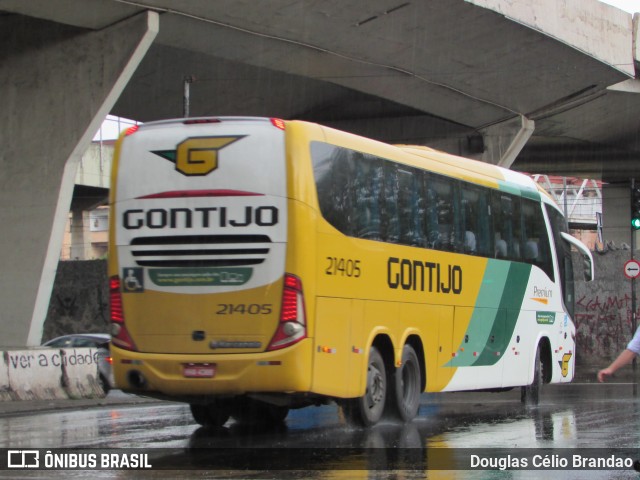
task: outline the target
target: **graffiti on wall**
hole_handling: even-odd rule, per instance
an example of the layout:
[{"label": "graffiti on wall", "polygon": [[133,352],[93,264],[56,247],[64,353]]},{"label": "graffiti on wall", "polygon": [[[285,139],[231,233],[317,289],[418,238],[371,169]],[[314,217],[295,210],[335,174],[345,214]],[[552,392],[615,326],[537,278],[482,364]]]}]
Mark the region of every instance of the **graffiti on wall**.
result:
[{"label": "graffiti on wall", "polygon": [[592,294],[586,294],[577,299],[574,318],[576,325],[578,350],[580,354],[602,358],[609,358],[618,354],[626,345],[632,334],[632,302],[630,294],[624,293],[607,295],[600,292]]}]

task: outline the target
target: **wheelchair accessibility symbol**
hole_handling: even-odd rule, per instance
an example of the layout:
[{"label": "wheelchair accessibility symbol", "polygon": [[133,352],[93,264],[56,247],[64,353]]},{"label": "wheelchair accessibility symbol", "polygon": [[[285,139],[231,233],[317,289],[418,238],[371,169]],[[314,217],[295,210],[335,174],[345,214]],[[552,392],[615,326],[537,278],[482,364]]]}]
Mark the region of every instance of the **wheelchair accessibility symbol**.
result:
[{"label": "wheelchair accessibility symbol", "polygon": [[143,268],[131,267],[129,268],[123,268],[123,280],[122,284],[124,293],[139,293],[144,292],[144,279]]}]

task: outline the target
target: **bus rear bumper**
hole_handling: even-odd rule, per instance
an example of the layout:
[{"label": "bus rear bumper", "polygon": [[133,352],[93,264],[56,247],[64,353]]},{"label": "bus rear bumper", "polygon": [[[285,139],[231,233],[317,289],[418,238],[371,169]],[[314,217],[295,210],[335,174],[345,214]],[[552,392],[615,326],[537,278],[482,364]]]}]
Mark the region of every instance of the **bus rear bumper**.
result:
[{"label": "bus rear bumper", "polygon": [[286,392],[297,393],[308,392],[311,384],[312,340],[306,339],[295,345],[278,351],[246,354],[210,354],[202,355],[142,353],[124,350],[112,345],[111,350],[116,387],[131,393],[150,396],[179,397],[210,395],[238,395],[248,393]]}]

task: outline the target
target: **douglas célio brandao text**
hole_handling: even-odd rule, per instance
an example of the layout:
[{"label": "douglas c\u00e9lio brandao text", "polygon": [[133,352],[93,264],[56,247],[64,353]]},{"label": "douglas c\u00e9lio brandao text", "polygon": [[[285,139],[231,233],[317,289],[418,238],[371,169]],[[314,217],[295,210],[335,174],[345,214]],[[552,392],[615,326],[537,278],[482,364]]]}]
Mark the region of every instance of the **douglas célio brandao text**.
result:
[{"label": "douglas c\u00e9lio brandao text", "polygon": [[544,470],[579,469],[592,470],[629,469],[633,468],[634,459],[620,455],[605,453],[601,456],[593,455],[583,455],[577,452],[558,454],[534,454],[520,455],[516,454],[498,455],[469,454],[470,469],[489,470]]}]

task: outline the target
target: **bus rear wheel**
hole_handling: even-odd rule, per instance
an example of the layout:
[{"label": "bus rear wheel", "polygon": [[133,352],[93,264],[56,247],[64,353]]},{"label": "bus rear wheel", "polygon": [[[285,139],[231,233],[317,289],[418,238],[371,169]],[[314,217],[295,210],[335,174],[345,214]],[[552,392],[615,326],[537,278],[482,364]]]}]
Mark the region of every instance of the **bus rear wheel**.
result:
[{"label": "bus rear wheel", "polygon": [[413,347],[407,344],[403,347],[402,358],[402,363],[400,367],[396,369],[393,381],[394,386],[393,409],[393,414],[398,417],[404,422],[410,422],[417,414],[420,405],[421,385],[421,370],[418,358]]},{"label": "bus rear wheel", "polygon": [[231,403],[226,399],[217,399],[216,401],[202,404],[200,403],[190,403],[190,409],[193,417],[196,422],[202,426],[216,428],[223,426],[231,416]]},{"label": "bus rear wheel", "polygon": [[376,347],[371,347],[369,355],[367,371],[366,388],[364,395],[361,397],[344,401],[342,407],[345,416],[350,423],[362,426],[370,426],[376,424],[381,418],[385,408],[388,387],[386,367],[383,358]]}]

